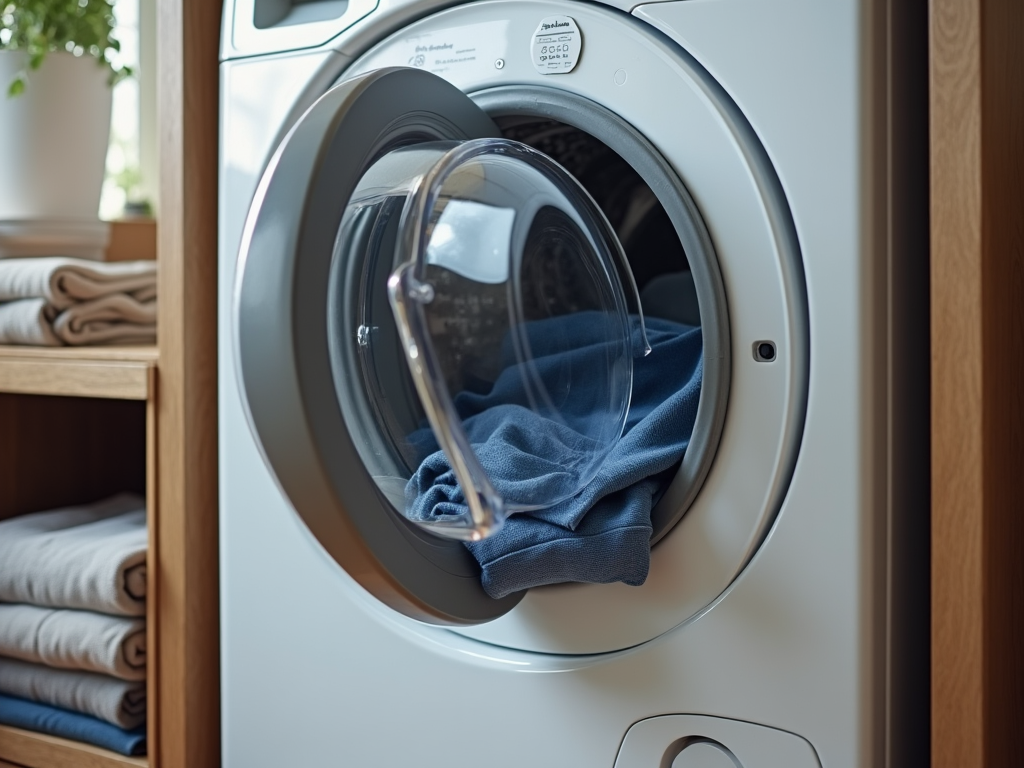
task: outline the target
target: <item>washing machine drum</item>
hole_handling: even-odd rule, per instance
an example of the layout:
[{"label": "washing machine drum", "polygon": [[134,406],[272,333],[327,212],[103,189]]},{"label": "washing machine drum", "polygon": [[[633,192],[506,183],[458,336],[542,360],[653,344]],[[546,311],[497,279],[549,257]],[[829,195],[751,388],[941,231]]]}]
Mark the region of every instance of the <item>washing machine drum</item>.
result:
[{"label": "washing machine drum", "polygon": [[[438,77],[411,68],[374,71],[338,85],[317,102],[286,137],[262,179],[245,228],[237,300],[238,361],[252,425],[270,466],[296,509],[333,557],[380,600],[411,616],[437,623],[471,624],[486,621],[511,610],[521,595],[494,601],[481,591],[478,567],[458,540],[479,540],[498,530],[508,514],[543,509],[576,495],[592,480],[623,433],[630,401],[633,360],[649,352],[635,283],[617,236],[591,197],[568,172],[540,151],[501,137],[495,124],[462,92]],[[495,419],[524,431],[546,430],[542,440],[558,454],[542,458],[559,466],[546,482],[513,482],[507,456],[479,450]],[[416,472],[442,450],[466,504],[435,505],[414,490]],[[475,412],[482,397],[488,399],[487,420]]]}]

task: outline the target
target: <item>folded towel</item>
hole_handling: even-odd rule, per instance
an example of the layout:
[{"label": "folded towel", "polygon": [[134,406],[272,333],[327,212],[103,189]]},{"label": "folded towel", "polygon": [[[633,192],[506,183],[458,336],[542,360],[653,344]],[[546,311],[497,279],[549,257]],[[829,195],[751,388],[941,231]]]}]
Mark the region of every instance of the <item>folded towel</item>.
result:
[{"label": "folded towel", "polygon": [[0,260],[0,302],[28,298],[43,298],[50,305],[61,311],[76,302],[91,300],[116,293],[132,294],[138,291],[152,291],[156,285],[156,263],[152,261],[106,263],[61,257],[45,258],[20,258]]},{"label": "folded towel", "polygon": [[138,301],[142,303],[146,303],[154,300],[157,296],[157,287],[154,282],[152,285],[133,291],[129,294]]},{"label": "folded towel", "polygon": [[134,728],[145,722],[146,708],[146,682],[125,681],[91,672],[57,669],[14,659],[0,657],[0,693],[50,705],[89,715],[126,729]]},{"label": "folded towel", "polygon": [[145,726],[130,730],[125,730],[88,716],[14,697],[0,695],[0,724],[6,725],[88,743],[127,756],[146,754],[146,739]]},{"label": "folded towel", "polygon": [[53,322],[53,331],[67,345],[126,344],[156,343],[156,298],[143,302],[128,294],[114,294],[72,305],[56,316]]},{"label": "folded towel", "polygon": [[[511,515],[499,532],[483,541],[466,544],[481,565],[483,588],[495,599],[532,586],[573,581],[642,585],[649,570],[652,507],[669,483],[686,450],[695,420],[703,369],[701,330],[651,317],[647,325],[652,354],[634,361],[632,397],[624,433],[603,463],[596,477],[576,496],[543,510]],[[526,399],[523,376],[516,371],[502,376],[488,394],[459,393],[453,400],[476,452],[500,496],[513,497],[529,486],[558,488],[564,457],[549,451],[574,445],[566,427],[517,404]],[[566,352],[552,353],[548,339],[570,336],[580,343],[570,355],[575,371],[607,366],[607,352],[600,323],[594,323],[587,312],[531,323],[527,329],[535,370],[541,377],[556,376],[566,363]],[[469,511],[446,456],[438,450],[425,458],[406,488],[413,516],[427,521]],[[588,393],[577,391],[564,407],[591,408]],[[425,430],[410,436],[410,443],[423,445]]]},{"label": "folded towel", "polygon": [[156,343],[156,300],[140,301],[133,295],[113,294],[74,304],[61,311],[41,298],[25,299],[0,304],[0,343],[45,346]]},{"label": "folded towel", "polygon": [[43,346],[61,346],[62,342],[53,329],[52,323],[55,316],[55,310],[47,305],[44,299],[36,298],[0,303],[0,344],[13,344]]},{"label": "folded towel", "polygon": [[87,611],[45,608],[31,605],[0,603],[0,656],[13,658],[59,668],[85,670],[133,681],[146,680],[146,635],[144,619],[111,616]]},{"label": "folded towel", "polygon": [[59,608],[81,609],[128,616],[145,615],[147,534],[145,504],[142,498],[133,494],[122,494],[93,504],[25,515],[0,521],[0,602],[22,603]]}]

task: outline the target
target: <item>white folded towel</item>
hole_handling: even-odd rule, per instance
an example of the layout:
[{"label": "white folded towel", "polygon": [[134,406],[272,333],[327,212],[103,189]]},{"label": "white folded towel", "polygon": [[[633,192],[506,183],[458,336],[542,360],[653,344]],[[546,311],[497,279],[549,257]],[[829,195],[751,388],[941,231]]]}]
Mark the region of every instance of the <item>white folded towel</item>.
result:
[{"label": "white folded towel", "polygon": [[44,299],[24,299],[0,304],[0,344],[14,344],[46,346],[156,343],[156,300],[141,302],[129,294],[113,294],[75,304],[60,312]]},{"label": "white folded towel", "polygon": [[143,724],[146,716],[146,683],[124,681],[90,672],[62,670],[12,659],[0,658],[0,693],[84,713],[126,729],[131,729]]},{"label": "white folded towel", "polygon": [[62,341],[55,333],[52,325],[54,310],[46,304],[45,299],[25,299],[0,304],[0,344],[13,344],[43,346],[62,346]]},{"label": "white folded towel", "polygon": [[147,533],[145,504],[142,498],[133,494],[122,494],[93,504],[25,515],[0,521],[0,602],[25,603],[41,606],[90,610],[116,615],[139,616],[145,615]]},{"label": "white folded towel", "polygon": [[45,258],[20,258],[0,260],[0,302],[29,298],[44,298],[48,304],[60,310],[65,309],[76,302],[87,301],[114,293],[133,294],[139,291],[153,291],[156,285],[156,263],[152,261],[106,263],[61,257]]},{"label": "white folded towel", "polygon": [[112,616],[88,611],[45,608],[32,605],[0,603],[0,657],[8,657],[58,668],[84,670],[108,675],[125,680],[137,681],[146,679],[146,627],[144,619]]}]

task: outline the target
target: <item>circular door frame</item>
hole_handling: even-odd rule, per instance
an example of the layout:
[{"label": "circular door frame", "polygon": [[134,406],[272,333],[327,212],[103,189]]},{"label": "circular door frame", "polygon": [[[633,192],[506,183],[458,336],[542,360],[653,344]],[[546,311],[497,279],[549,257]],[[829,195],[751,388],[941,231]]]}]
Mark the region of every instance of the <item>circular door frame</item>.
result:
[{"label": "circular door frame", "polygon": [[438,77],[413,69],[390,67],[344,81],[315,102],[284,137],[258,185],[243,232],[235,294],[236,365],[247,416],[265,460],[292,505],[322,546],[358,583],[381,602],[411,618],[439,625],[468,625],[489,621],[511,610],[522,599],[522,592],[495,601],[480,586],[479,567],[461,543],[428,535],[393,509],[361,462],[338,401],[328,335],[328,298],[335,241],[343,214],[358,180],[375,159],[394,147],[418,141],[459,140],[499,135],[495,124],[460,91]]}]

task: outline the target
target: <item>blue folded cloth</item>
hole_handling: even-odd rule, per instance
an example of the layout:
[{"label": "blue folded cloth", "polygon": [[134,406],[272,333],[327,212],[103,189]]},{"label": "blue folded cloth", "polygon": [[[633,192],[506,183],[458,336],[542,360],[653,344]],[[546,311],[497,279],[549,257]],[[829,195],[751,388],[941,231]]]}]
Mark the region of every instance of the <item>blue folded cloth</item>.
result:
[{"label": "blue folded cloth", "polygon": [[[634,360],[632,396],[624,432],[592,480],[576,495],[542,510],[512,514],[499,532],[482,541],[466,544],[481,565],[483,587],[494,599],[544,583],[581,582],[643,584],[649,569],[652,508],[669,483],[688,445],[696,416],[702,377],[701,329],[653,318],[646,323],[652,354]],[[593,455],[593,441],[529,408],[530,394],[514,365],[507,368],[487,393],[460,392],[453,400],[464,427],[498,493],[507,499],[558,493],[578,478],[572,465]],[[572,395],[558,406],[569,424],[586,424],[586,418],[607,419],[594,392],[586,391],[587,380],[602,388],[608,378],[599,374],[609,363],[608,333],[586,312],[529,324],[528,334],[535,371],[546,384],[574,370]],[[411,517],[428,521],[466,512],[465,499],[446,458],[423,429],[409,439],[428,454],[410,480],[406,490]],[[577,342],[567,353],[565,338]],[[598,375],[586,377],[588,368]]]},{"label": "blue folded cloth", "polygon": [[88,743],[128,756],[146,754],[145,724],[133,730],[125,730],[95,718],[46,705],[0,694],[0,724],[16,727]]}]

